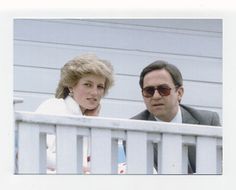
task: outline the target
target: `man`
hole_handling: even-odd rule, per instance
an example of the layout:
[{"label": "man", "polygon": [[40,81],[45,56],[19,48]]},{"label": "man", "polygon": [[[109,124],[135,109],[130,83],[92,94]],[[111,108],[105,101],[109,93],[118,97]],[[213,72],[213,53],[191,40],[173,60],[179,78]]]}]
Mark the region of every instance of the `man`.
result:
[{"label": "man", "polygon": [[[158,60],[145,67],[141,73],[139,83],[142,90],[142,95],[147,109],[132,118],[132,119],[158,121],[193,124],[210,125],[219,126],[220,124],[219,117],[217,113],[209,111],[201,110],[197,110],[184,105],[180,104],[184,91],[182,75],[181,74],[177,67],[164,61]],[[188,154],[189,158],[189,162],[188,173],[196,173],[195,160],[195,147],[191,146],[190,145]],[[157,170],[157,148],[158,147],[154,146],[154,166]]]}]

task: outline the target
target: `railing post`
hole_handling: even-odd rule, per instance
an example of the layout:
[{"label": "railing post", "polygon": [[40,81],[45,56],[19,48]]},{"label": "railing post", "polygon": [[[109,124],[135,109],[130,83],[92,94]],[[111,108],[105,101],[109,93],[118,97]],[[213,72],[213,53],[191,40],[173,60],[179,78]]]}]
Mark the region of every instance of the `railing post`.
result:
[{"label": "railing post", "polygon": [[[57,126],[56,133],[56,152],[56,156],[57,168],[56,166],[57,173],[66,174],[76,174],[77,172],[82,173],[82,167],[81,169],[82,163],[82,159],[80,159],[80,168],[78,168],[77,149],[77,133],[76,135],[77,128],[73,126],[63,126],[59,125],[61,126]],[[83,151],[79,150],[80,154]],[[80,141],[80,145],[81,143],[83,141]],[[81,147],[82,146],[78,147],[81,148]]]},{"label": "railing post", "polygon": [[188,174],[188,146],[187,145],[183,145],[182,149],[183,147],[182,154],[182,174]]},{"label": "railing post", "polygon": [[217,165],[217,160],[216,158],[217,154],[216,149],[217,151],[216,138],[209,137],[205,137],[199,136],[198,138],[197,136],[196,155],[196,173],[199,174],[215,174],[217,173],[216,169]]},{"label": "railing post", "polygon": [[181,174],[182,172],[182,137],[181,135],[167,134],[162,134],[161,150],[160,154],[161,158],[161,165],[159,165],[161,170],[160,172],[163,174]]},{"label": "railing post", "polygon": [[111,156],[112,156],[111,160],[112,170],[111,174],[117,174],[118,172],[118,139],[112,139],[111,144],[112,142],[111,146],[112,144],[111,152]]},{"label": "railing post", "polygon": [[223,157],[222,152],[222,147],[218,147],[217,150],[217,174],[222,174],[222,159],[223,161],[222,155]]},{"label": "railing post", "polygon": [[[87,154],[85,157],[84,152],[84,138],[83,136],[79,136],[78,134],[76,141],[77,139],[77,156],[76,154],[77,160],[76,162],[77,166],[77,173],[79,174],[83,174],[84,171],[83,170],[84,157],[88,158],[87,157]],[[86,162],[87,164],[87,160],[86,158]],[[87,138],[86,139],[87,141]]]},{"label": "railing post", "polygon": [[18,125],[19,136],[18,157],[18,169],[19,173],[24,174],[34,174],[45,173],[46,171],[46,134],[40,133],[39,126],[38,124],[26,123],[19,122]]},{"label": "railing post", "polygon": [[147,134],[144,132],[128,131],[127,134],[127,139],[126,143],[127,147],[127,173],[130,174],[146,174],[147,172]]},{"label": "railing post", "polygon": [[112,161],[111,148],[112,150],[111,141],[112,141],[111,134],[111,130],[105,129],[98,129],[94,128],[92,129],[91,130],[91,173],[94,174],[110,174],[112,170]]},{"label": "railing post", "polygon": [[154,155],[153,142],[151,141],[147,141],[147,174],[153,174],[154,162]]}]

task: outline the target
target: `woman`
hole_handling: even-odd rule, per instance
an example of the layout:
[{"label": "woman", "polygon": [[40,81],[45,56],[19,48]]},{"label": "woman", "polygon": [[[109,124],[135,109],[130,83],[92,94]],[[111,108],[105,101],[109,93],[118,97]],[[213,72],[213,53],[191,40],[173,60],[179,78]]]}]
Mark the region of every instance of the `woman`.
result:
[{"label": "woman", "polygon": [[[83,55],[79,57],[76,57],[68,62],[62,67],[61,72],[60,80],[58,86],[56,90],[55,97],[47,100],[40,105],[36,111],[37,113],[50,114],[60,114],[65,115],[70,114],[79,115],[94,116],[98,116],[101,106],[100,101],[108,91],[108,90],[113,84],[113,70],[112,65],[108,61],[100,59],[94,55],[88,55]],[[47,164],[48,172],[55,171],[55,138],[53,135],[49,135],[47,139],[47,143],[48,147],[47,152]],[[84,157],[83,159],[84,171],[86,174],[88,165],[87,160],[88,151],[87,138],[84,138]]]}]

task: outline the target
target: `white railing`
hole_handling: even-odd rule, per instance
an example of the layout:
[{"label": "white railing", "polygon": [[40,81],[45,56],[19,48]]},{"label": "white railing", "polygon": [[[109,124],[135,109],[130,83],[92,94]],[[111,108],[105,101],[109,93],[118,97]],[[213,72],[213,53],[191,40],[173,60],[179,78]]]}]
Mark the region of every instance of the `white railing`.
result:
[{"label": "white railing", "polygon": [[197,125],[179,124],[121,119],[94,117],[72,116],[45,115],[27,112],[15,112],[15,121],[18,134],[18,174],[46,173],[46,134],[55,134],[56,138],[56,172],[62,174],[78,174],[82,173],[82,157],[83,137],[89,137],[90,141],[91,161],[90,169],[91,174],[117,174],[118,140],[126,140],[126,152],[127,174],[153,174],[153,144],[158,143],[158,174],[186,174],[188,166],[188,145],[196,145],[196,174],[222,174],[222,127]]}]

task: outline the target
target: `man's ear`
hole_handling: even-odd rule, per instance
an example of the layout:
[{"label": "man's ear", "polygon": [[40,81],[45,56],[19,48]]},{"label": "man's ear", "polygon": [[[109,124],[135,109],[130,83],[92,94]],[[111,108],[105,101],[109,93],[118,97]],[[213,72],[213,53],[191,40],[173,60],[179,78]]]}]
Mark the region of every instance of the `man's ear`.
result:
[{"label": "man's ear", "polygon": [[183,86],[181,86],[177,89],[178,96],[178,100],[180,103],[183,96],[184,92],[184,90]]}]

